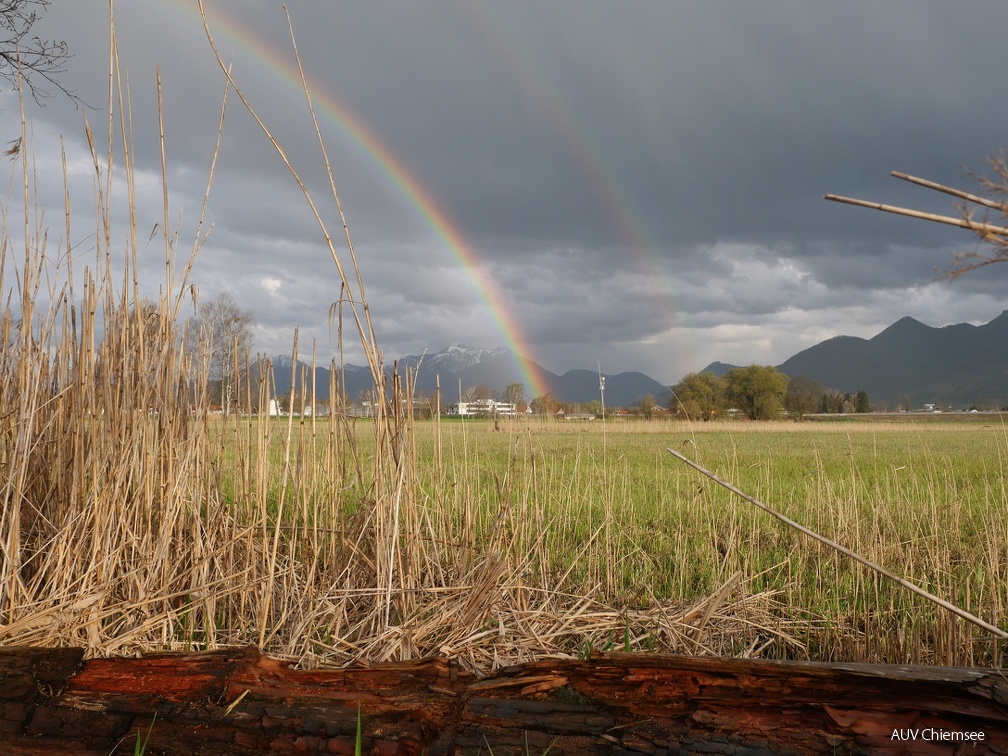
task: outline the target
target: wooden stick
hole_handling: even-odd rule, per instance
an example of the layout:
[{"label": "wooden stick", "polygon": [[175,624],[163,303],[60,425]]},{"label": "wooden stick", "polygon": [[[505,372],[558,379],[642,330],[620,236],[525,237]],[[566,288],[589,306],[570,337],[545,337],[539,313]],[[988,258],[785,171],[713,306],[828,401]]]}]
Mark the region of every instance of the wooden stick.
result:
[{"label": "wooden stick", "polygon": [[916,177],[894,170],[890,174],[897,178],[928,188],[948,194],[952,196],[1002,212],[1006,212],[1006,206],[990,199],[986,198],[920,178]]},{"label": "wooden stick", "polygon": [[787,525],[832,548],[892,580],[897,583],[983,629],[1003,639],[1008,639],[1008,632],[1003,630],[944,600],[887,570],[881,566],[860,556],[849,549],[813,531],[790,519],[742,491],[672,448],[667,448],[668,452],[713,481],[771,515]]},{"label": "wooden stick", "polygon": [[922,212],[894,206],[830,194],[825,194],[824,199],[882,211],[946,224],[977,231],[983,231],[1008,237],[1008,228],[971,221],[965,219]]}]

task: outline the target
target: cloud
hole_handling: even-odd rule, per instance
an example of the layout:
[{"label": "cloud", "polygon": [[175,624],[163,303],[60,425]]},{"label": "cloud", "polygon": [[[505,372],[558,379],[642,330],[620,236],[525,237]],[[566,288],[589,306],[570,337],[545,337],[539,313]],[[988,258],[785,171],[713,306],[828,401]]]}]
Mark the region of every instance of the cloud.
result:
[{"label": "cloud", "polygon": [[[417,6],[378,2],[291,7],[292,19],[382,347],[388,358],[457,341],[492,348],[508,337],[493,303],[503,303],[532,356],[558,372],[604,359],[607,370],[640,369],[669,382],[712,361],[776,363],[821,339],[841,333],[869,336],[908,313],[933,325],[987,321],[1001,312],[1008,265],[949,281],[935,280],[955,252],[973,247],[968,232],[823,201],[827,191],[955,215],[951,198],[893,179],[892,168],[964,188],[1004,144],[1008,105],[998,94],[1008,57],[1001,39],[1008,6],[952,3],[812,3],[790,0],[748,5],[714,0],[629,5],[592,1],[479,5],[437,1]],[[257,315],[259,349],[287,353],[295,326],[333,350],[327,314],[341,287],[321,230],[282,160],[231,92],[206,216],[213,227],[192,274],[205,296],[224,289]],[[127,70],[143,238],[163,219],[155,67],[161,71],[172,224],[179,222],[180,245],[193,239],[212,157],[224,85],[191,2],[140,0],[115,8],[121,62]],[[271,0],[217,0],[207,3],[215,38],[248,97],[301,173],[342,259],[347,260],[342,228],[303,94],[292,84],[290,42],[282,6]],[[65,84],[98,109],[85,112],[104,146],[108,18],[83,4],[65,3],[45,13],[39,32],[67,40],[75,54]],[[31,112],[41,176],[59,176],[57,133],[65,134],[76,210],[90,209],[93,167],[83,139],[82,113],[58,98]],[[156,242],[141,255],[144,277],[155,291],[164,277]],[[62,181],[54,178],[42,191],[52,219],[61,212]],[[86,248],[93,229],[83,220],[74,223],[74,244]],[[126,238],[121,213],[113,237]],[[0,105],[15,112],[9,92]]]}]

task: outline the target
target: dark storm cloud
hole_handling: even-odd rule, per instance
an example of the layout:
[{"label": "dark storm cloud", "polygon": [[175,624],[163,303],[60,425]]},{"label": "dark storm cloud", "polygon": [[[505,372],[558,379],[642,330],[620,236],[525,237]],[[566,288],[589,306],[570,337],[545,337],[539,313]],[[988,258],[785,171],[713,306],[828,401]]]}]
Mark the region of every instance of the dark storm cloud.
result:
[{"label": "dark storm cloud", "polygon": [[[289,5],[302,59],[314,86],[333,98],[411,174],[420,190],[461,233],[490,289],[481,290],[437,228],[360,140],[323,111],[320,119],[387,356],[463,341],[490,348],[503,340],[498,317],[484,301],[495,296],[506,304],[539,359],[554,371],[584,366],[588,352],[603,352],[614,369],[641,369],[670,382],[712,360],[774,362],[837,332],[868,337],[908,313],[933,325],[991,319],[1001,311],[1008,265],[949,282],[934,280],[956,251],[973,248],[968,232],[823,201],[828,191],[955,216],[952,199],[889,177],[892,168],[971,190],[988,157],[1007,145],[1008,101],[1000,95],[1008,54],[1001,38],[1008,6],[989,4],[782,0],[757,4],[700,0],[662,3],[520,2],[503,4],[363,2]],[[227,289],[256,313],[262,350],[286,353],[295,324],[327,341],[326,315],[340,288],[321,233],[282,162],[232,93],[207,217],[215,227],[194,271],[203,292]],[[160,161],[153,82],[161,65],[172,207],[192,227],[202,200],[224,85],[190,1],[139,0],[115,6],[121,63],[129,70],[137,158],[143,173],[144,229],[160,220]],[[290,40],[280,2],[207,0],[216,40],[243,88],[303,175],[336,241],[342,234],[304,99],[262,54],[266,48],[290,61]],[[107,9],[94,4],[55,0],[40,32],[68,40],[75,53],[65,83],[101,109],[107,94]],[[67,132],[82,191],[90,191],[79,112],[57,98],[33,115],[50,150],[57,131]],[[87,114],[99,133],[107,116],[99,109]],[[60,184],[45,194],[59,206]],[[255,35],[234,34],[233,19]]]}]

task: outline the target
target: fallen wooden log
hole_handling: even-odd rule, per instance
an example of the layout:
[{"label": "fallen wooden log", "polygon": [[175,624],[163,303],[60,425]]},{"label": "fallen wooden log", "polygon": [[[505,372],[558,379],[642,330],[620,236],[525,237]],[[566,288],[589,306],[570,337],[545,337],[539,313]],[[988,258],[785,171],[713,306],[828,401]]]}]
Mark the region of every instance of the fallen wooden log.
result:
[{"label": "fallen wooden log", "polygon": [[1008,753],[1008,680],[999,670],[764,661],[612,653],[588,660],[548,659],[508,668],[481,680],[443,659],[334,670],[296,670],[251,648],[84,661],[80,649],[0,648],[0,753],[15,755],[59,752],[81,754],[133,753],[139,738],[149,754],[353,753],[360,725],[362,752],[375,754],[526,753],[767,753]]}]

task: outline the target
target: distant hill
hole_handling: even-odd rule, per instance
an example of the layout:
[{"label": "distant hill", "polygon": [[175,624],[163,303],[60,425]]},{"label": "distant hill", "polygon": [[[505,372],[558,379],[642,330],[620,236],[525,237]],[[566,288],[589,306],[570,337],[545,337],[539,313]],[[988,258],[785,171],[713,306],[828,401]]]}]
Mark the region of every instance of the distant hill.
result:
[{"label": "distant hill", "polygon": [[[605,400],[607,405],[627,407],[634,406],[647,395],[653,395],[659,403],[667,403],[667,398],[670,394],[669,387],[640,372],[624,372],[612,375],[605,374]],[[562,401],[583,403],[600,398],[598,371],[580,369],[568,370],[560,377],[548,372],[548,384],[555,397]]]},{"label": "distant hill", "polygon": [[[440,379],[441,392],[449,402],[457,400],[460,382],[463,389],[474,386],[486,386],[501,393],[510,383],[524,383],[528,400],[535,398],[524,377],[528,372],[536,372],[541,376],[547,388],[559,402],[584,403],[599,399],[599,381],[597,371],[578,369],[557,375],[505,348],[486,350],[453,344],[438,352],[424,355],[407,355],[395,361],[401,373],[407,367],[415,371],[415,387],[429,395],[433,395]],[[670,392],[667,386],[640,372],[625,372],[612,375],[605,374],[605,401],[608,406],[633,406],[650,393],[661,403],[666,402]],[[365,367],[346,365],[342,371],[346,394],[352,399],[373,386],[370,371]],[[273,359],[275,395],[287,395],[291,389],[291,357],[279,356]],[[315,375],[316,397],[328,400],[330,380],[328,368],[317,367]],[[295,370],[293,384],[299,392],[303,382],[312,380],[310,366],[300,362]]]},{"label": "distant hill", "polygon": [[[941,327],[930,327],[910,317],[903,318],[868,340],[847,335],[834,337],[798,353],[776,367],[788,376],[803,375],[839,391],[866,391],[873,404],[894,408],[907,398],[915,408],[927,403],[965,407],[973,405],[1008,405],[1008,310],[981,327],[963,323]],[[722,375],[733,366],[716,361],[703,370]]]},{"label": "distant hill", "polygon": [[702,370],[701,372],[709,372],[721,377],[731,369],[738,366],[715,361]]}]

